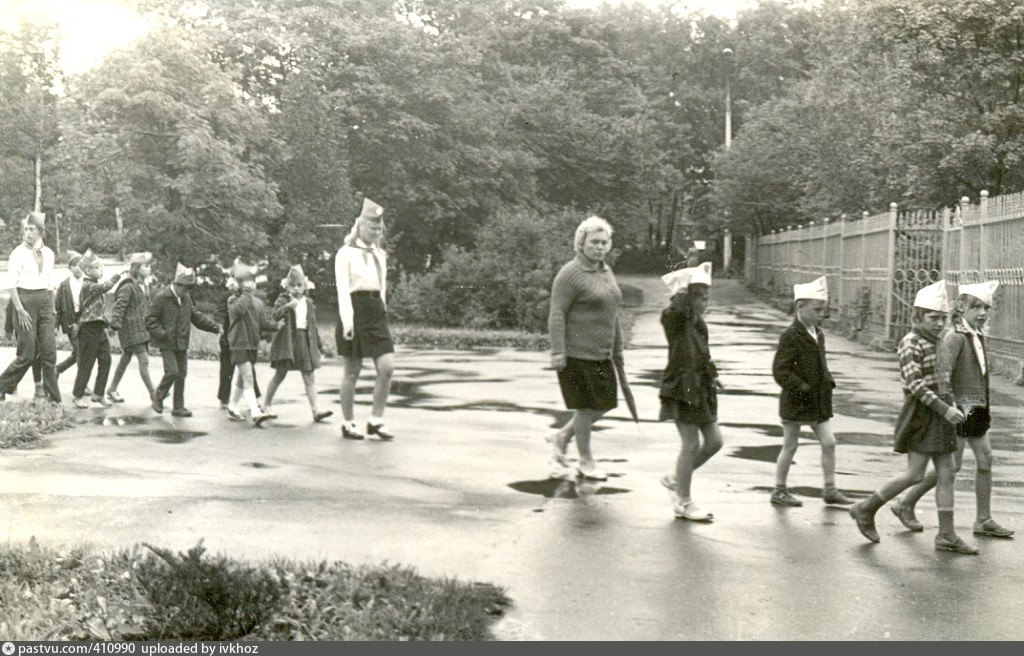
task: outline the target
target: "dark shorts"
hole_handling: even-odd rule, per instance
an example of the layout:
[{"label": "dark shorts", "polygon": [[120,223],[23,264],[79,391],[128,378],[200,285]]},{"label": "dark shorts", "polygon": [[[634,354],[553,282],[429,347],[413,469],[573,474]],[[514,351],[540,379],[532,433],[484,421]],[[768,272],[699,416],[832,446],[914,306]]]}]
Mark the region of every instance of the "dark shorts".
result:
[{"label": "dark shorts", "polygon": [[960,408],[966,414],[966,421],[956,427],[958,437],[969,438],[977,438],[986,435],[991,425],[991,419],[990,408],[986,406],[975,406],[968,411],[966,408]]},{"label": "dark shorts", "polygon": [[353,339],[349,340],[344,339],[344,327],[340,321],[336,324],[335,337],[338,354],[345,357],[376,358],[382,355],[394,352],[394,346],[388,326],[387,312],[379,292],[366,292],[358,291],[351,294],[353,309]]},{"label": "dark shorts", "polygon": [[615,369],[611,359],[599,361],[578,359],[569,357],[566,361],[566,367],[557,374],[565,405],[569,409],[611,410],[617,406],[617,394]]},{"label": "dark shorts", "polygon": [[231,350],[231,363],[234,365],[249,363],[255,363],[257,359],[258,350]]}]

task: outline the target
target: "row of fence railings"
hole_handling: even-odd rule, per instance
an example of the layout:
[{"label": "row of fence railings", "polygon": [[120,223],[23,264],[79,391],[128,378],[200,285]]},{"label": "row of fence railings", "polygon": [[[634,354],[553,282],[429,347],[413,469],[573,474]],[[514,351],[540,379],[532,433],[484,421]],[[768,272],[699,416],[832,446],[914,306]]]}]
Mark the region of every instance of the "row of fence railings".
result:
[{"label": "row of fence railings", "polygon": [[955,300],[957,284],[993,280],[1001,282],[987,326],[989,351],[996,369],[1018,368],[1024,357],[1024,192],[989,198],[985,191],[976,204],[965,197],[958,206],[933,210],[907,209],[892,204],[888,212],[814,222],[750,238],[747,245],[746,276],[753,284],[782,298],[791,297],[792,286],[824,275],[828,277],[830,315],[849,337],[891,349],[910,328],[913,299],[920,287],[945,279],[951,301]]}]

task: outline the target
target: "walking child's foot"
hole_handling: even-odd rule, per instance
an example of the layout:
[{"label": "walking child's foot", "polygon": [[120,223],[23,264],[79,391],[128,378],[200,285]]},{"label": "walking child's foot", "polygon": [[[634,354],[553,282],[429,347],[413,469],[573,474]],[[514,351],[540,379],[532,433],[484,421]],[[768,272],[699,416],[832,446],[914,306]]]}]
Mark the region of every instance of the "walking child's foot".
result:
[{"label": "walking child's foot", "polygon": [[676,492],[676,478],[674,474],[665,474],[660,477],[659,481],[661,485],[667,489],[672,492]]},{"label": "walking child's foot", "polygon": [[73,400],[73,404],[76,408],[85,409],[89,408],[90,406],[89,402],[83,397],[74,397]]},{"label": "walking child's foot", "polygon": [[982,536],[1004,538],[1010,538],[1014,535],[1014,531],[1006,528],[997,523],[994,519],[990,518],[982,522],[975,522],[973,532],[975,535]]},{"label": "walking child's foot", "polygon": [[967,543],[957,535],[945,536],[939,533],[935,539],[935,546],[936,550],[945,551],[966,555],[973,555],[979,553],[979,549],[976,547]]},{"label": "walking child's foot", "polygon": [[786,489],[777,490],[772,493],[770,500],[772,504],[787,507],[800,507],[804,504],[800,499],[794,496]]},{"label": "walking child's foot", "polygon": [[553,456],[549,463],[549,478],[553,479],[568,480],[573,478],[573,473],[571,468]]},{"label": "walking child's foot", "polygon": [[228,418],[233,421],[245,421],[244,415],[240,413],[229,407],[228,406],[227,411]]},{"label": "walking child's foot", "polygon": [[914,508],[905,505],[896,499],[890,506],[891,511],[908,530],[915,532],[922,532],[924,528],[920,521],[915,516]]},{"label": "walking child's foot", "polygon": [[696,522],[712,522],[714,518],[713,514],[698,507],[696,503],[692,500],[682,505],[677,501],[674,505],[674,513],[677,519],[684,519]]},{"label": "walking child's foot", "polygon": [[544,435],[544,439],[552,446],[552,457],[563,465],[567,466],[568,462],[566,454],[567,442],[562,440],[559,431],[553,431]]},{"label": "walking child's foot", "polygon": [[343,422],[341,426],[342,437],[345,439],[356,440],[362,440],[366,437],[358,431],[354,422]]},{"label": "walking child's foot", "polygon": [[313,421],[319,423],[330,417],[333,416],[333,411],[327,410],[325,411],[314,411],[313,416]]},{"label": "walking child's foot", "polygon": [[835,488],[830,490],[826,489],[823,495],[823,500],[825,504],[836,505],[849,505],[853,503],[853,500],[847,497]]},{"label": "walking child's foot", "polygon": [[115,390],[109,390],[107,393],[107,397],[111,402],[116,403],[120,403],[124,402],[124,398]]},{"label": "walking child's foot", "polygon": [[253,421],[256,428],[260,428],[267,421],[271,418],[271,415],[265,412],[261,412],[254,416],[253,417]]},{"label": "walking child's foot", "polygon": [[880,543],[880,537],[876,529],[874,519],[874,515],[866,512],[860,507],[860,504],[853,504],[849,509],[849,514],[855,521],[858,529],[865,538],[874,543]]},{"label": "walking child's foot", "polygon": [[371,436],[375,435],[379,439],[383,441],[391,441],[395,436],[387,428],[385,424],[381,423],[380,424],[368,423],[367,426],[367,430],[366,434]]},{"label": "walking child's foot", "polygon": [[94,395],[90,398],[93,402],[105,407],[111,407],[112,403],[106,399],[101,395]]},{"label": "walking child's foot", "polygon": [[607,474],[593,463],[586,464],[580,463],[576,466],[576,470],[579,476],[585,479],[601,481],[607,480]]}]

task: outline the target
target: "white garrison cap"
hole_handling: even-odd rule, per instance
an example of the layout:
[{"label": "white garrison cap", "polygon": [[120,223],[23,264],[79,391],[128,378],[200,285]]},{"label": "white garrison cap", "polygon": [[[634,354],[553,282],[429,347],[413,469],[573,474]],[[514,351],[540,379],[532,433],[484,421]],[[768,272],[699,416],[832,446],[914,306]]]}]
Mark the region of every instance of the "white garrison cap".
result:
[{"label": "white garrison cap", "polygon": [[686,268],[675,271],[665,275],[661,279],[669,288],[673,294],[686,290],[690,284],[703,284],[711,286],[712,282],[712,262],[706,262],[697,267]]},{"label": "white garrison cap", "polygon": [[998,281],[991,280],[985,282],[972,284],[960,285],[958,291],[960,295],[970,295],[978,299],[985,304],[989,306],[993,305],[993,297],[999,285]]},{"label": "white garrison cap", "polygon": [[809,283],[794,285],[794,300],[815,300],[828,301],[828,291],[827,278],[823,276]]},{"label": "white garrison cap", "polygon": [[949,313],[949,306],[946,294],[946,283],[942,280],[920,289],[915,296],[914,307],[922,309],[945,313]]}]

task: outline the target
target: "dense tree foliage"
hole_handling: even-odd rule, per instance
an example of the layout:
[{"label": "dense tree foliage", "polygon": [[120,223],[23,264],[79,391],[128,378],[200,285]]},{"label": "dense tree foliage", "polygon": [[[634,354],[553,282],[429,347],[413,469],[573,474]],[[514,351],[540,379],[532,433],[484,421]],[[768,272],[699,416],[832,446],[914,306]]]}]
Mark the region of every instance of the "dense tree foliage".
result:
[{"label": "dense tree foliage", "polygon": [[[389,245],[399,276],[410,289],[464,284],[458,276],[492,274],[479,254],[501,252],[492,235],[505,235],[515,249],[544,234],[537,221],[559,226],[592,211],[607,216],[617,228],[616,243],[636,262],[665,262],[662,253],[691,238],[712,238],[721,227],[754,232],[831,215],[881,209],[891,203],[933,206],[985,189],[997,194],[1023,189],[1024,8],[1013,0],[826,0],[817,3],[765,0],[730,21],[665,5],[657,10],[629,4],[574,11],[555,0],[208,0],[137,0],[154,25],[146,37],[86,74],[64,79],[50,27],[26,25],[17,33],[0,33],[0,199],[5,247],[16,239],[15,220],[39,198],[44,209],[60,217],[62,247],[157,250],[164,265],[259,254],[279,265],[300,260],[321,283],[329,280],[330,258],[366,194],[388,208]],[[535,298],[521,293],[515,308],[482,308],[484,324],[536,325]],[[725,81],[732,90],[734,148],[723,152]],[[510,295],[516,281],[490,277]],[[552,257],[563,251],[527,246]]]}]

